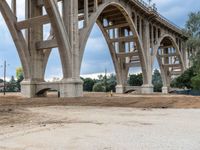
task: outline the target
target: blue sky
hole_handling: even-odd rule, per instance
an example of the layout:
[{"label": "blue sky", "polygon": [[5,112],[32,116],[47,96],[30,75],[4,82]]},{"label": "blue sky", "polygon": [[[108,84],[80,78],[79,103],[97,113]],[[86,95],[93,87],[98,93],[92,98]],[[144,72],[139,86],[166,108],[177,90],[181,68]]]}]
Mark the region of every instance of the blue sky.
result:
[{"label": "blue sky", "polygon": [[[111,73],[115,71],[112,62],[107,45],[105,41],[99,28],[95,25],[93,29],[87,44],[85,51],[81,69],[81,75],[100,73],[104,72],[105,68]],[[200,1],[198,0],[153,0],[152,3],[156,3],[156,6],[161,14],[179,26],[183,28],[188,17],[188,13],[194,11],[192,12],[200,11]],[[17,52],[9,32],[0,13],[0,77],[4,76],[3,75],[3,69],[1,66],[6,59],[9,65],[8,67],[7,76],[15,75],[15,69],[20,66],[21,66]],[[61,66],[57,49],[54,49],[50,57],[46,72],[45,78],[50,79],[54,77],[61,77],[62,75]],[[23,16],[21,11],[19,11],[18,14],[20,20],[22,20]],[[23,0],[19,0],[18,7],[23,3]],[[135,72],[140,71],[138,70],[134,70]]]}]

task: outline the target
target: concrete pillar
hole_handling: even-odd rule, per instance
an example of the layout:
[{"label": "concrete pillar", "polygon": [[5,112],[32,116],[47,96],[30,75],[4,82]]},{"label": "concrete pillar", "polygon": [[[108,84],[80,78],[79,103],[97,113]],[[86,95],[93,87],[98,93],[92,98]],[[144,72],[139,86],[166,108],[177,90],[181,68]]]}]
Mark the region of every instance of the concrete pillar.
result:
[{"label": "concrete pillar", "polygon": [[88,4],[88,0],[84,0],[84,26],[85,28],[88,24],[89,18],[89,13]]},{"label": "concrete pillar", "polygon": [[83,81],[79,79],[67,78],[69,79],[63,79],[60,83],[60,97],[79,97],[83,96]]},{"label": "concrete pillar", "polygon": [[145,84],[147,85],[143,84],[141,88],[141,93],[144,94],[152,94],[154,92],[153,89],[153,85],[151,84]]},{"label": "concrete pillar", "polygon": [[17,15],[16,6],[16,0],[12,0],[11,3],[12,10],[15,16]]},{"label": "concrete pillar", "polygon": [[146,72],[143,72],[143,84],[141,88],[141,92],[145,94],[149,94],[153,93],[152,76],[152,61],[150,49],[150,31],[149,24],[148,20],[144,20],[143,31],[143,37],[142,42],[143,40],[144,49],[146,56],[145,54],[145,58],[147,61],[147,65]]},{"label": "concrete pillar", "polygon": [[[21,83],[21,88],[23,95],[25,95],[27,97],[32,97],[36,96],[36,86],[39,82],[43,82],[44,81],[44,77],[43,70],[44,70],[43,61],[44,56],[43,51],[38,51],[36,48],[36,44],[34,44],[38,41],[42,41],[43,39],[43,29],[42,25],[36,25],[26,31],[26,39],[31,59],[29,60],[30,62],[30,68],[31,75],[29,79],[27,79]],[[26,19],[34,17],[41,16],[42,14],[42,7],[38,7],[37,5],[37,1],[27,0],[26,2],[25,0],[26,12]]]},{"label": "concrete pillar", "polygon": [[164,94],[168,94],[169,92],[169,87],[167,86],[163,86],[162,89],[162,93]]},{"label": "concrete pillar", "polygon": [[[117,80],[116,93],[124,93],[125,91],[125,86],[127,86],[128,71],[126,65],[126,58],[118,58],[119,63],[115,66],[117,66],[119,71],[117,75]],[[119,44],[119,52],[125,52],[125,42],[120,41]],[[125,35],[125,33],[124,28],[119,28],[118,37],[124,37]]]},{"label": "concrete pillar", "polygon": [[33,81],[27,80],[25,80],[21,82],[21,93],[23,96],[28,98],[32,98],[36,96],[36,85],[37,83]]},{"label": "concrete pillar", "polygon": [[78,18],[78,0],[66,0],[68,1],[63,1],[63,19],[66,30],[68,34],[71,47],[72,54],[71,58],[71,68],[68,69],[69,73],[70,72],[68,77],[63,79],[61,82],[61,86],[60,95],[62,97],[78,97],[83,96],[83,83],[81,79],[80,78],[80,66],[79,45],[79,37]]},{"label": "concrete pillar", "polygon": [[116,93],[121,94],[123,94],[125,91],[125,86],[123,85],[117,85],[116,88]]}]

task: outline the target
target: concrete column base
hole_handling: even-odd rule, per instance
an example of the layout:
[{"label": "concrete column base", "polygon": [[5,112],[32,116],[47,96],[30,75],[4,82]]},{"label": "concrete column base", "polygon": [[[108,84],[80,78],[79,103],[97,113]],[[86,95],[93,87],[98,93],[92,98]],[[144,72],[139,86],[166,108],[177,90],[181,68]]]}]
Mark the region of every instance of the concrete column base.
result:
[{"label": "concrete column base", "polygon": [[168,94],[169,92],[169,87],[162,87],[162,93],[164,94]]},{"label": "concrete column base", "polygon": [[153,89],[153,85],[142,85],[141,88],[141,93],[144,94],[152,94],[154,92]]},{"label": "concrete column base", "polygon": [[24,97],[28,98],[32,98],[36,96],[36,84],[37,86],[36,82],[30,81],[25,81],[27,80],[21,82],[21,93]]},{"label": "concrete column base", "polygon": [[63,79],[60,83],[60,97],[82,97],[83,95],[83,81],[80,79],[75,79],[71,78],[69,79]]},{"label": "concrete column base", "polygon": [[116,93],[120,94],[124,94],[125,92],[125,87],[122,85],[117,85],[116,88]]}]

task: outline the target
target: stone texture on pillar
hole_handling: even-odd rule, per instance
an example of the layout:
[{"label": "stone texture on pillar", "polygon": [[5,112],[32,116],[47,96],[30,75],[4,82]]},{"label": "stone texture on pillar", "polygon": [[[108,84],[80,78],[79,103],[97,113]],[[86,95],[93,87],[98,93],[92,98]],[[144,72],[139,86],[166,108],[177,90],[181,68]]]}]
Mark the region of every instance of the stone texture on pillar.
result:
[{"label": "stone texture on pillar", "polygon": [[168,94],[169,92],[169,87],[162,87],[162,93],[164,94]]},{"label": "stone texture on pillar", "polygon": [[146,56],[147,65],[146,72],[143,72],[144,76],[143,74],[144,81],[142,82],[144,82],[141,88],[141,93],[148,94],[149,94],[153,93],[152,76],[152,58],[150,48],[150,30],[149,23],[145,18],[143,28],[144,28],[143,31],[143,40],[142,38],[143,42],[144,48]]},{"label": "stone texture on pillar", "polygon": [[152,94],[154,92],[153,89],[153,85],[142,85],[141,89],[141,93],[144,94]]},{"label": "stone texture on pillar", "polygon": [[83,95],[83,82],[82,80],[72,79],[65,79],[61,81],[60,84],[60,97],[82,97]]},{"label": "stone texture on pillar", "polygon": [[36,83],[31,81],[25,81],[21,82],[21,93],[24,97],[31,98],[36,97]]},{"label": "stone texture on pillar", "polygon": [[117,85],[116,88],[116,93],[121,94],[123,94],[125,92],[125,88],[124,85]]}]

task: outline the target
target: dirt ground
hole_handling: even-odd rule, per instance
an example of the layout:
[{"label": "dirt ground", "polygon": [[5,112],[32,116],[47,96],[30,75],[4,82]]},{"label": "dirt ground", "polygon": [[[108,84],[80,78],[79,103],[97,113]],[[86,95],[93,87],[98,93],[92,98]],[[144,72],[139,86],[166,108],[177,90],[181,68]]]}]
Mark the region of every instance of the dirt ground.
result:
[{"label": "dirt ground", "polygon": [[131,150],[135,149],[142,150],[152,150],[156,149],[165,150],[200,150],[200,130],[199,126],[200,122],[200,97],[177,95],[161,95],[157,94],[151,95],[137,95],[129,94],[125,95],[115,94],[111,97],[109,93],[85,93],[83,98],[56,98],[56,93],[50,93],[47,98],[33,98],[31,99],[23,98],[20,94],[12,93],[5,96],[0,95],[0,150],[64,150],[68,149],[73,150]]},{"label": "dirt ground", "polygon": [[116,107],[123,107],[144,108],[200,108],[200,97],[191,96],[183,95],[163,95],[159,94],[149,95],[141,95],[127,94],[123,95],[119,94],[114,94],[111,98],[110,93],[86,93],[85,92],[84,97],[78,98],[57,98],[55,93],[51,93],[47,95],[49,96],[45,98],[35,98],[27,99],[29,98],[24,98],[18,93],[14,93],[8,94],[4,97],[1,92],[0,95],[0,109],[2,108],[9,107],[9,108],[22,106],[20,107],[32,107],[53,106],[60,106],[64,105],[64,106],[68,105],[73,106],[95,106]]},{"label": "dirt ground", "polygon": [[24,98],[18,93],[10,93],[5,95],[7,96],[0,95],[0,125],[5,124],[13,123],[13,124],[22,122],[26,121],[27,117],[31,116],[31,114],[24,113],[24,109],[29,108],[36,107],[59,106],[86,106],[109,107],[118,107],[141,108],[147,109],[156,108],[165,109],[169,108],[194,109],[200,108],[200,97],[189,96],[181,95],[162,95],[158,94],[150,95],[139,95],[127,94],[125,95],[115,94],[111,97],[109,93],[84,93],[84,97],[78,98],[57,98],[55,93],[51,93],[45,98]]}]

